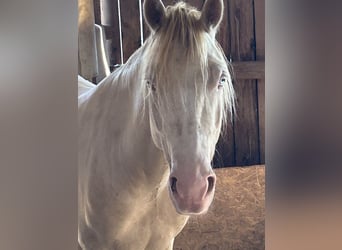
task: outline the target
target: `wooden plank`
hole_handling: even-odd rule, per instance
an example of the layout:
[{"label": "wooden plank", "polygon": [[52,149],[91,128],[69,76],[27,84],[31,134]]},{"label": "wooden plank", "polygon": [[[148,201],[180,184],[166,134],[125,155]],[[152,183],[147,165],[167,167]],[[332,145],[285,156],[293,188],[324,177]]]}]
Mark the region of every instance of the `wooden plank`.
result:
[{"label": "wooden plank", "polygon": [[218,142],[216,146],[216,152],[213,161],[213,167],[216,168],[221,168],[231,166],[235,166],[235,162],[234,141],[234,136],[233,123],[229,121],[228,122],[226,126],[222,132]]},{"label": "wooden plank", "polygon": [[120,0],[121,8],[121,18],[122,28],[123,50],[123,54],[124,62],[126,62],[129,57],[141,46],[140,33],[139,6],[139,2],[135,0]]},{"label": "wooden plank", "polygon": [[255,30],[256,50],[256,59],[259,60],[265,60],[265,0],[254,0],[255,24]]},{"label": "wooden plank", "polygon": [[230,41],[230,34],[229,13],[229,2],[228,0],[224,0],[224,15],[216,36],[217,40],[221,46],[227,58],[230,59],[230,55],[231,53],[230,48],[231,50]]},{"label": "wooden plank", "polygon": [[[255,24],[256,48],[256,60],[265,60],[265,0],[254,0]],[[265,162],[265,78],[257,80],[258,90],[258,108],[259,130],[259,136],[260,158],[260,162],[264,164]]]},{"label": "wooden plank", "polygon": [[259,152],[259,133],[258,128],[257,91],[257,86],[255,80],[245,80],[236,83],[235,86],[237,97],[237,106],[236,117],[234,121],[235,147],[235,153],[236,165],[250,165],[258,163],[260,161]]},{"label": "wooden plank", "polygon": [[231,53],[232,61],[250,61],[255,60],[255,49],[254,28],[253,5],[253,0],[229,0],[229,11],[230,27],[231,35],[230,33]]},{"label": "wooden plank", "polygon": [[[216,168],[227,166],[235,166],[235,154],[234,131],[234,123],[229,121],[228,121],[219,139],[216,149],[216,153],[214,158],[213,165]],[[231,40],[230,34],[229,5],[229,0],[224,0],[224,15],[216,36],[217,40],[221,46],[225,54],[229,60],[231,52],[230,40]]]},{"label": "wooden plank", "polygon": [[236,79],[264,79],[265,77],[265,62],[261,61],[248,61],[244,62],[234,62],[232,63],[233,67],[234,75]]},{"label": "wooden plank", "polygon": [[259,128],[259,138],[260,156],[260,160],[261,164],[265,164],[265,80],[258,80],[258,108]]},{"label": "wooden plank", "polygon": [[[258,123],[257,90],[256,80],[243,80],[237,79],[234,85],[237,98],[236,116],[234,120],[235,152],[236,165],[249,165],[260,163],[259,150]],[[231,35],[231,56],[233,61],[250,61],[255,60],[255,49],[254,26],[253,0],[229,0],[229,14]]]}]

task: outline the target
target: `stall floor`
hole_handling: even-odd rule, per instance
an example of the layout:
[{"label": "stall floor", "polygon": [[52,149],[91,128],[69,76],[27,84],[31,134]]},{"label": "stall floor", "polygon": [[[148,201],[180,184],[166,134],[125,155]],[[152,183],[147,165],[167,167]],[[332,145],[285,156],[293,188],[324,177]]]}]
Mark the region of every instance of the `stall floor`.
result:
[{"label": "stall floor", "polygon": [[265,171],[265,165],[258,165],[254,166],[215,169],[217,180],[215,196],[214,200],[207,214],[190,218],[186,226],[179,235],[175,238],[174,250],[260,250],[265,249]]}]

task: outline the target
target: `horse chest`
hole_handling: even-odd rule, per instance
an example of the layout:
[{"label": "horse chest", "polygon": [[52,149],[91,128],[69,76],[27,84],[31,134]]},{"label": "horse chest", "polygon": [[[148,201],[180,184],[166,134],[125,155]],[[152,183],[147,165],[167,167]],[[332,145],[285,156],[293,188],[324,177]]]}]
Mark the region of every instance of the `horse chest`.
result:
[{"label": "horse chest", "polygon": [[122,211],[122,214],[116,214],[109,226],[112,228],[109,236],[112,239],[107,239],[111,242],[113,249],[167,249],[172,243],[174,238],[181,230],[184,226],[188,218],[187,216],[178,215],[172,205],[169,197],[167,187],[162,187],[158,194],[152,194],[146,200],[146,197],[137,197],[135,201],[131,202],[129,207],[125,206],[128,204],[120,203],[127,208],[123,209],[113,208],[117,211]]}]

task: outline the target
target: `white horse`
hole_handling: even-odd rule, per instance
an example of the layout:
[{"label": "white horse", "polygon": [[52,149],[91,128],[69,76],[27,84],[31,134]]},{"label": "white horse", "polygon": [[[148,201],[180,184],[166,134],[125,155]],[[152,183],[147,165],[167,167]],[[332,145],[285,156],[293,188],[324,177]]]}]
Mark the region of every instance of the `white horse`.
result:
[{"label": "white horse", "polygon": [[129,250],[151,249],[155,250],[172,249],[175,236],[180,232],[187,222],[189,216],[205,213],[213,200],[216,178],[211,166],[212,160],[222,124],[226,120],[226,116],[234,107],[234,94],[227,62],[222,50],[215,39],[215,35],[223,14],[223,0],[207,0],[201,12],[181,2],[166,8],[160,0],[145,0],[144,5],[145,19],[151,30],[151,35],[140,49],[135,52],[126,63],[95,87],[90,84],[82,84],[79,99],[79,248],[89,250],[120,249]]}]

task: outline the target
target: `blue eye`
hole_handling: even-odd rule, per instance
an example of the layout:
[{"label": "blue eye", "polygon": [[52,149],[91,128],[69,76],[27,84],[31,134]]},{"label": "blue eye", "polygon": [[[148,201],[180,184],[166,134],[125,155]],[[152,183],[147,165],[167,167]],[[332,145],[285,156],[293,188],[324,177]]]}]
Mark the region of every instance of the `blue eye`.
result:
[{"label": "blue eye", "polygon": [[224,88],[223,87],[226,83],[227,82],[227,78],[225,77],[221,77],[219,82],[218,85],[218,89]]}]

